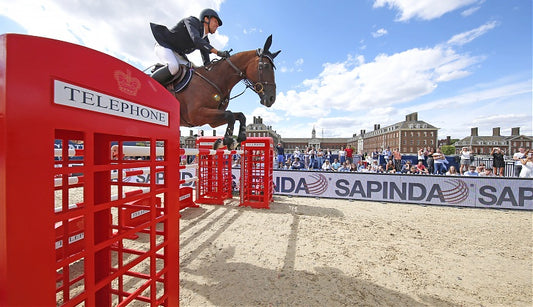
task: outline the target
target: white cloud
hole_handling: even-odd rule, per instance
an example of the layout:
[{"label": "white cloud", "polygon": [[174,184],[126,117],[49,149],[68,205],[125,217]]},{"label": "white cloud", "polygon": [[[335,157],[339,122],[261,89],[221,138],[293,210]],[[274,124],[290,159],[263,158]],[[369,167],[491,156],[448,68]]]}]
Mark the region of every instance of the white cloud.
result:
[{"label": "white cloud", "polygon": [[479,6],[476,6],[469,8],[465,10],[462,12],[461,13],[462,16],[465,17],[469,16],[476,12],[477,11],[482,7]]},{"label": "white cloud", "polygon": [[312,125],[308,123],[298,122],[292,122],[288,125],[276,125],[275,129],[276,129],[277,133],[281,135],[283,138],[300,137],[311,137],[311,135]]},{"label": "white cloud", "polygon": [[377,38],[385,35],[389,32],[385,29],[382,28],[376,31],[371,33],[374,38]]},{"label": "white cloud", "polygon": [[479,37],[484,34],[490,30],[495,28],[499,23],[495,21],[493,21],[485,24],[475,29],[455,35],[447,42],[450,45],[458,45],[460,46],[468,43]]},{"label": "white cloud", "polygon": [[301,72],[302,70],[302,68],[301,68],[304,62],[304,60],[303,58],[299,58],[290,66],[284,65],[282,64],[280,68],[280,72],[284,73],[291,72]]},{"label": "white cloud", "polygon": [[290,91],[277,93],[276,102],[271,108],[275,110],[283,110],[287,116],[296,117],[308,117],[317,118],[321,116],[326,116],[330,111],[325,111],[320,102],[314,92],[297,92],[293,90],[288,90]]},{"label": "white cloud", "polygon": [[473,64],[479,62],[481,58],[458,54],[453,50],[440,45],[432,48],[420,49],[416,48],[390,55],[383,54],[378,56],[371,62],[365,63],[362,57],[349,57],[345,62],[325,64],[322,72],[314,79],[305,80],[302,84],[303,91],[292,90],[279,94],[274,108],[285,111],[293,116],[310,117],[316,118],[329,114],[332,110],[351,111],[372,109],[377,106],[386,107],[413,100],[433,92],[439,83],[461,78],[469,74],[469,70]]},{"label": "white cloud", "polygon": [[266,125],[271,126],[274,124],[281,122],[284,119],[278,115],[274,112],[269,110],[269,109],[262,107],[258,107],[252,111],[251,115],[247,115],[247,124],[253,123],[251,121],[251,119],[255,116],[259,116],[263,119],[263,123]]},{"label": "white cloud", "polygon": [[[502,135],[510,135],[510,127],[521,127],[521,134],[532,135],[532,112],[531,99],[532,95],[531,80],[519,82],[504,83],[510,81],[503,78],[490,84],[482,84],[472,87],[469,91],[462,94],[423,103],[398,110],[402,114],[407,114],[416,111],[420,114],[430,114],[432,124],[440,128],[439,136],[465,137],[472,127],[478,127],[481,135],[491,135],[493,127],[502,127]],[[495,114],[494,110],[501,110],[501,114]],[[504,129],[509,129],[508,133],[504,133]]]},{"label": "white cloud", "polygon": [[373,6],[375,8],[380,8],[386,6],[390,9],[396,9],[398,11],[397,21],[407,21],[413,18],[418,18],[424,20],[429,20],[441,17],[442,15],[473,3],[479,2],[479,0],[447,0],[443,1],[425,0],[375,0]]},{"label": "white cloud", "polygon": [[257,32],[260,33],[264,32],[261,30],[263,29],[252,28],[248,28],[250,29],[243,29],[243,34],[247,35],[248,34],[252,34]]},{"label": "white cloud", "polygon": [[365,50],[367,47],[366,43],[365,45],[365,40],[363,39],[359,41],[360,46],[358,48],[361,50]]},{"label": "white cloud", "polygon": [[[501,100],[511,100],[511,98],[521,95],[531,93],[531,80],[527,80],[529,81],[508,84],[495,87],[479,89],[475,89],[460,95],[453,96],[433,101],[427,102],[422,105],[416,106],[417,110],[423,111],[447,109],[453,106],[454,108],[471,106],[475,104],[481,104],[487,109],[491,109],[487,104],[487,102],[496,101],[501,102]],[[531,110],[531,103],[530,105],[525,106]],[[501,108],[501,106],[497,106],[497,108]]]}]

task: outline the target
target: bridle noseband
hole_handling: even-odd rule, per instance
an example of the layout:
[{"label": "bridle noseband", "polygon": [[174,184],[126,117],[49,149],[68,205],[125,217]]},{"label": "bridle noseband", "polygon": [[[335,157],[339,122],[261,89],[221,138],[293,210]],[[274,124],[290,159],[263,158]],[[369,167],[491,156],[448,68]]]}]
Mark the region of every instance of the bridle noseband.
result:
[{"label": "bridle noseband", "polygon": [[258,63],[258,80],[255,84],[248,78],[244,72],[243,72],[236,66],[231,62],[230,58],[225,59],[232,68],[237,72],[239,76],[243,81],[246,87],[243,92],[229,99],[230,100],[239,96],[243,94],[246,89],[249,88],[262,97],[264,94],[264,87],[268,85],[275,84],[267,81],[262,81],[263,77],[263,71],[264,67],[269,64],[264,62],[265,58],[269,60],[273,70],[275,67],[272,57],[264,53],[261,48],[256,51],[256,54],[260,59]]}]

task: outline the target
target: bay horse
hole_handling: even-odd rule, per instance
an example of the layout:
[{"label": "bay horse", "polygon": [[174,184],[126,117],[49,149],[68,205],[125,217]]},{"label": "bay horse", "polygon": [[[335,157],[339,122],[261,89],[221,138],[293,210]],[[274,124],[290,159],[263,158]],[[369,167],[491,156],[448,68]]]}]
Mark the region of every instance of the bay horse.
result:
[{"label": "bay horse", "polygon": [[272,53],[269,49],[272,43],[272,35],[270,35],[262,48],[238,53],[226,58],[215,61],[203,67],[194,68],[194,73],[189,84],[185,90],[176,93],[172,90],[179,81],[175,81],[167,87],[172,91],[175,97],[180,103],[180,126],[192,127],[207,124],[214,128],[222,125],[227,124],[223,142],[229,148],[234,144],[233,133],[235,120],[239,121],[239,130],[237,138],[238,144],[246,139],[246,119],[243,113],[226,110],[229,104],[231,90],[239,81],[244,80],[246,88],[250,88],[259,96],[261,104],[270,107],[276,100],[276,88],[274,72],[274,59],[282,50]]}]

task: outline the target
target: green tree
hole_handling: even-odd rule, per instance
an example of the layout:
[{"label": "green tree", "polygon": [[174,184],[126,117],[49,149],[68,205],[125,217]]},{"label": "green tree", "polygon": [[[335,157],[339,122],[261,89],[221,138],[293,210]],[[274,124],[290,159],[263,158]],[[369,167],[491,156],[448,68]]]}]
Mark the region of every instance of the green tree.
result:
[{"label": "green tree", "polygon": [[451,145],[444,145],[440,147],[444,155],[454,155],[455,153],[455,146]]}]

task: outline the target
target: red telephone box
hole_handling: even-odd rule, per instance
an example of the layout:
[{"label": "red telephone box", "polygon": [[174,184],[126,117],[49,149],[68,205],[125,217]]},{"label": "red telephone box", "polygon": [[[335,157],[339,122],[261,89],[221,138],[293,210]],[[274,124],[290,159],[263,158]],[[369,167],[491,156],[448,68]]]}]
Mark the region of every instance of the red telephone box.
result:
[{"label": "red telephone box", "polygon": [[[179,241],[178,194],[179,104],[167,90],[141,71],[108,55],[80,46],[55,40],[16,34],[0,35],[0,230],[0,306],[99,306],[126,305],[130,303],[175,306],[179,305]],[[128,182],[121,177],[112,178],[112,174],[126,169],[148,167],[153,174],[162,169],[162,181],[145,183]],[[123,227],[120,211],[141,200],[147,211],[143,221],[132,227]],[[141,142],[150,148],[150,156],[143,160],[128,160],[123,157],[123,144],[127,142]],[[128,238],[137,233],[143,236],[142,247],[130,246]],[[164,157],[156,155],[156,148],[163,147]],[[112,154],[112,144],[118,144],[118,155]]]},{"label": "red telephone box", "polygon": [[206,151],[213,150],[213,144],[222,137],[199,137],[196,141],[197,148],[201,151],[198,156],[198,170],[197,175],[198,179],[196,203],[223,205],[225,200],[233,197],[232,194],[232,154],[228,154],[225,146],[219,148],[215,153]]},{"label": "red telephone box", "polygon": [[249,206],[255,208],[268,208],[273,196],[273,161],[274,155],[272,138],[264,137],[248,137],[245,141],[240,144],[243,151],[243,160],[241,172],[241,182],[240,193],[241,197],[240,206]]}]

